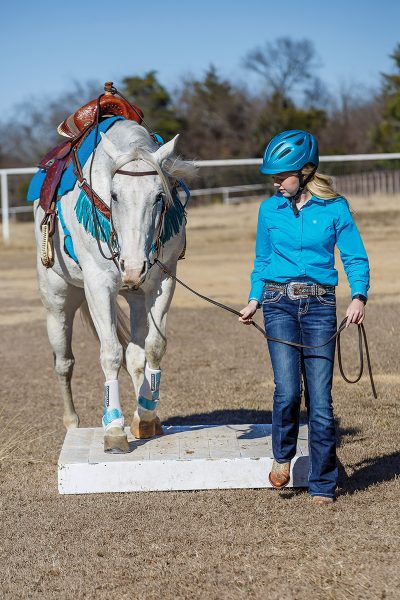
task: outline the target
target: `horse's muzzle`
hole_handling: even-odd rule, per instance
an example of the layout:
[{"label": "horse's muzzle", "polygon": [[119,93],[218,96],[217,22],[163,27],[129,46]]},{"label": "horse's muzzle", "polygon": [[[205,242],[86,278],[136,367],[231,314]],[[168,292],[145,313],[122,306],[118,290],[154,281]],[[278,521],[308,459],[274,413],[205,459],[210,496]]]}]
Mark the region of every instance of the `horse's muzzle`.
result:
[{"label": "horse's muzzle", "polygon": [[138,289],[143,282],[146,276],[148,269],[148,265],[147,261],[144,261],[141,266],[132,266],[126,261],[122,259],[120,263],[121,274],[123,286],[126,286],[134,289]]}]

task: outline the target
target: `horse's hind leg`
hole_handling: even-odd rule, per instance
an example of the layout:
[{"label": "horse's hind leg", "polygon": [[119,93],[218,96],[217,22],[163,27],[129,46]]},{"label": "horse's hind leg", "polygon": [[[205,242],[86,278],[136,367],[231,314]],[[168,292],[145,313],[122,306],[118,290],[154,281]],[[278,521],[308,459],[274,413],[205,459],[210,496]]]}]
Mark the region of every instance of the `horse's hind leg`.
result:
[{"label": "horse's hind leg", "polygon": [[40,289],[43,303],[47,310],[47,328],[49,340],[53,351],[55,370],[57,374],[61,390],[64,406],[63,424],[68,429],[79,427],[79,419],[74,406],[71,387],[72,374],[75,360],[72,351],[72,332],[74,315],[84,299],[84,293],[82,289],[71,286],[55,273],[49,271],[43,275],[39,275]]}]

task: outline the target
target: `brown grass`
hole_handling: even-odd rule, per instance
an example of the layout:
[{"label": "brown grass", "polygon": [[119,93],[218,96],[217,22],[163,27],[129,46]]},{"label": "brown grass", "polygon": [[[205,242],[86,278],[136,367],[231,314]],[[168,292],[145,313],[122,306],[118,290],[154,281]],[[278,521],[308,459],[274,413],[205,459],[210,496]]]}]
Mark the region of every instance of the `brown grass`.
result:
[{"label": "brown grass", "polygon": [[[246,598],[291,599],[370,599],[399,597],[399,526],[398,513],[400,458],[399,449],[399,285],[398,271],[399,209],[380,200],[379,206],[367,207],[352,202],[372,264],[372,288],[366,323],[379,398],[374,402],[367,378],[350,387],[335,372],[334,397],[339,439],[340,485],[338,501],[330,508],[312,507],[305,491],[246,490],[71,496],[57,495],[57,459],[64,436],[61,403],[45,329],[44,313],[37,296],[31,231],[27,225],[18,226],[12,247],[1,251],[0,319],[3,411],[0,428],[7,427],[17,410],[20,438],[11,455],[0,462],[0,479],[2,520],[0,588],[2,598],[129,599],[187,598],[236,599]],[[272,373],[264,343],[259,333],[239,325],[234,316],[202,304],[183,290],[178,290],[169,317],[169,348],[163,364],[161,418],[169,423],[268,422],[271,417]],[[180,263],[179,276],[200,290],[240,308],[245,303],[252,260],[257,205],[242,205],[230,207],[214,206],[190,211],[187,258]],[[74,341],[76,364],[74,388],[82,426],[98,426],[101,418],[102,374],[99,366],[97,344],[77,319]],[[355,332],[349,332],[343,345],[348,372],[355,373]],[[128,423],[133,414],[132,389],[126,374],[121,374],[124,408]],[[339,291],[338,318],[344,314],[348,299],[347,285],[342,276]],[[37,420],[37,435],[23,431]],[[381,218],[386,209],[395,211],[391,219]]]}]

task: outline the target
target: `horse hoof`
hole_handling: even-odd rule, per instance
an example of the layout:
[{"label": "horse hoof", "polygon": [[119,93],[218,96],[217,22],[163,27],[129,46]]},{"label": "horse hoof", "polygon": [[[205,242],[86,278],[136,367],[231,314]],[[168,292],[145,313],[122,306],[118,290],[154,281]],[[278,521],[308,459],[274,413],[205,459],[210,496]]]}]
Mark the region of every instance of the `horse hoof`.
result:
[{"label": "horse hoof", "polygon": [[104,435],[104,452],[107,453],[117,454],[128,453],[130,452],[129,444],[127,438],[127,436],[121,428],[110,428]]},{"label": "horse hoof", "polygon": [[142,420],[136,415],[135,415],[132,422],[131,431],[136,439],[146,439],[151,438],[157,435],[162,435],[164,434],[159,416],[150,421],[146,421]]}]

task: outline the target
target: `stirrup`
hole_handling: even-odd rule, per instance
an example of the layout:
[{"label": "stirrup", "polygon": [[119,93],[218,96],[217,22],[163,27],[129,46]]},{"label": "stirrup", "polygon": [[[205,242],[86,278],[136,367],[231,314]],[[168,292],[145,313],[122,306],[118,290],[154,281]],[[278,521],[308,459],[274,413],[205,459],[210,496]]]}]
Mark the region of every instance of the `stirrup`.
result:
[{"label": "stirrup", "polygon": [[42,265],[46,268],[51,268],[54,263],[54,258],[53,243],[52,236],[49,235],[49,223],[44,223],[41,227],[41,253],[40,253]]}]

